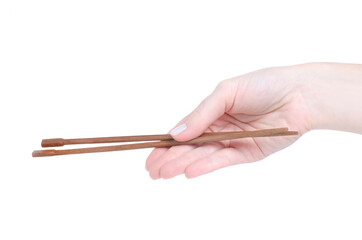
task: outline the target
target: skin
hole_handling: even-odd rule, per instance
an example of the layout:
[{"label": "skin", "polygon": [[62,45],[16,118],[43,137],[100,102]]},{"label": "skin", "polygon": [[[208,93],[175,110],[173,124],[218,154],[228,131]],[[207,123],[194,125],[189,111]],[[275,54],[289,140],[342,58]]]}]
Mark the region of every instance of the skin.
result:
[{"label": "skin", "polygon": [[176,141],[186,141],[194,138],[205,132],[215,132],[249,130],[254,130],[281,127],[286,127],[299,132],[299,136],[239,139],[228,141],[154,149],[146,160],[146,167],[152,179],[169,178],[182,174],[189,178],[196,177],[230,165],[257,161],[292,144],[305,133],[314,129],[330,129],[362,133],[362,65],[356,64],[322,63],[309,63],[298,65],[263,69],[220,82],[213,92],[192,112],[176,125],[186,124],[187,128],[178,134],[173,136]]}]

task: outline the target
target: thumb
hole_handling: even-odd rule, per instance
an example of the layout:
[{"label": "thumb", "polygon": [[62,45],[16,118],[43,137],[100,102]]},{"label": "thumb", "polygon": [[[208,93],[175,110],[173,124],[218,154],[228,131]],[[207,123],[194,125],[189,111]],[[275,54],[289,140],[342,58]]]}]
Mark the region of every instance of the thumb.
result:
[{"label": "thumb", "polygon": [[224,114],[228,106],[228,99],[232,98],[231,96],[227,96],[227,93],[231,93],[225,88],[229,88],[228,84],[224,84],[222,81],[216,88],[213,93],[203,100],[197,108],[190,114],[179,123],[171,132],[172,137],[177,141],[186,141],[190,140],[199,136],[215,121]]}]

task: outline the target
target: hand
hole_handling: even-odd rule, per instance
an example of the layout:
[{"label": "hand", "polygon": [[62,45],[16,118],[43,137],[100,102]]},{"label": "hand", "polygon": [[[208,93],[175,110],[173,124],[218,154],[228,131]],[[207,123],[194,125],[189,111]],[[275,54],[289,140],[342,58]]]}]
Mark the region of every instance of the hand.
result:
[{"label": "hand", "polygon": [[176,141],[187,141],[200,135],[204,132],[215,132],[249,130],[283,127],[287,127],[291,130],[299,131],[299,136],[251,138],[193,145],[176,146],[168,148],[155,148],[146,161],[146,168],[153,179],[161,178],[170,178],[185,173],[186,177],[194,177],[231,165],[252,162],[262,159],[271,154],[292,144],[301,135],[310,129],[310,114],[303,96],[297,87],[298,69],[297,65],[289,67],[263,69],[238,77],[222,81],[216,88],[213,93],[209,96],[190,114],[183,119],[171,133]]}]

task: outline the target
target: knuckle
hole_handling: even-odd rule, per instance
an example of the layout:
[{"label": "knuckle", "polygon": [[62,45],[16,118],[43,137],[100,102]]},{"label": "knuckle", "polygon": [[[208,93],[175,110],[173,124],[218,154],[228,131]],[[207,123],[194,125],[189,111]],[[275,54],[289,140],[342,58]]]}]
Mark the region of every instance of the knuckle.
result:
[{"label": "knuckle", "polygon": [[230,80],[224,80],[220,82],[219,82],[217,86],[216,85],[216,90],[222,90],[226,89],[229,85],[230,84]]}]

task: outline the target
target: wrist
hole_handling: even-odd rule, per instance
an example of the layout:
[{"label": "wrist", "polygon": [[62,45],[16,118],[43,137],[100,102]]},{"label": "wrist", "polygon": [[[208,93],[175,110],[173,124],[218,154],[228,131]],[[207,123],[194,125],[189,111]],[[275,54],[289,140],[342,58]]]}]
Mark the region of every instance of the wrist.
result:
[{"label": "wrist", "polygon": [[309,110],[310,118],[310,130],[315,129],[329,129],[354,132],[362,133],[362,129],[361,125],[362,119],[362,65],[354,64],[324,63],[309,63],[298,66],[298,89],[305,100],[306,106]]}]

